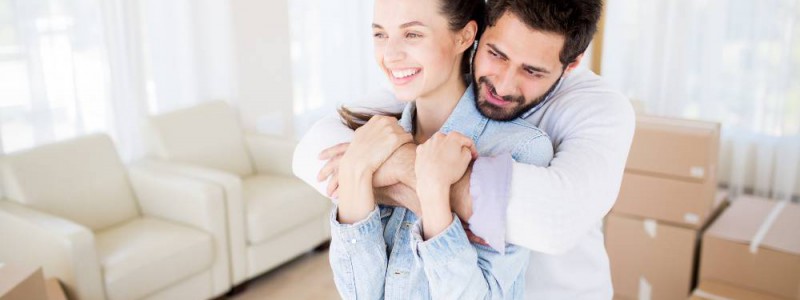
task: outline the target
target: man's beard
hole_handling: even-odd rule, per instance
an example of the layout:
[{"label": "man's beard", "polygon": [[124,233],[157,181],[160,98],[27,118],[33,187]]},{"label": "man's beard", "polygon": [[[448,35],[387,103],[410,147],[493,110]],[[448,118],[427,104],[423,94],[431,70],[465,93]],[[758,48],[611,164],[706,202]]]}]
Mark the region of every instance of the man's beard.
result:
[{"label": "man's beard", "polygon": [[502,100],[519,104],[509,108],[503,108],[489,102],[482,93],[484,84],[489,92],[497,95],[494,85],[490,82],[488,78],[484,76],[477,79],[477,83],[473,86],[474,92],[477,97],[475,104],[480,113],[487,118],[498,121],[509,121],[519,117],[547,98],[556,88],[560,80],[557,80],[545,93],[527,104],[523,96],[511,96],[513,95],[499,96]]}]

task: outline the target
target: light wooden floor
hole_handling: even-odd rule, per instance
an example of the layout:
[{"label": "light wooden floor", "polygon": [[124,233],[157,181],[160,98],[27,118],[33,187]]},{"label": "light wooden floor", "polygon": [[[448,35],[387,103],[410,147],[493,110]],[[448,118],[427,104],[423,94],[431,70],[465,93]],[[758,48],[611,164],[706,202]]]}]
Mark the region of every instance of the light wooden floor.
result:
[{"label": "light wooden floor", "polygon": [[340,299],[334,285],[332,273],[328,260],[328,250],[321,252],[310,252],[278,268],[252,280],[246,290],[235,296],[227,299],[236,300],[288,299],[309,300]]}]

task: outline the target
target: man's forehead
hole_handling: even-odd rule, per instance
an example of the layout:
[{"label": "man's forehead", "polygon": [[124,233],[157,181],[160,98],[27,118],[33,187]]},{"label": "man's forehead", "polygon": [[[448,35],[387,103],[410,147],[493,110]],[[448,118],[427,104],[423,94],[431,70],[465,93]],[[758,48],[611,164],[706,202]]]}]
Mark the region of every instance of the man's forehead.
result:
[{"label": "man's forehead", "polygon": [[541,66],[546,66],[547,68],[560,67],[561,63],[559,58],[560,52],[564,45],[565,37],[560,34],[534,29],[523,22],[512,13],[506,13],[496,21],[494,25],[487,28],[482,37],[483,42],[491,44],[508,55],[510,60],[520,63]]}]

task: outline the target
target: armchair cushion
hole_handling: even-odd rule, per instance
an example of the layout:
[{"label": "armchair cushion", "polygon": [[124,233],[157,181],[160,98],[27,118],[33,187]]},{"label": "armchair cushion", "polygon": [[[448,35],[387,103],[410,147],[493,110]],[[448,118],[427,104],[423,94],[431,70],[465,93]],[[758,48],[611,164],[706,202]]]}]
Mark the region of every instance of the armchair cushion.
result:
[{"label": "armchair cushion", "polygon": [[190,277],[206,269],[211,265],[214,254],[212,237],[207,233],[185,226],[145,217],[133,220],[97,233],[96,239],[99,259],[103,270],[107,293],[110,299],[138,299]]},{"label": "armchair cushion", "polygon": [[57,143],[46,145],[4,157],[0,165],[6,195],[11,200],[50,214],[62,217],[95,230],[100,230],[133,219],[139,215],[134,195],[129,184],[125,168],[118,155],[110,138],[103,134],[94,134]]},{"label": "armchair cushion", "polygon": [[273,175],[258,175],[247,178],[243,181],[243,193],[246,205],[247,216],[248,240],[250,244],[256,244],[277,235],[307,223],[312,219],[327,215],[330,208],[330,201],[320,195],[310,187],[300,180],[293,177]]},{"label": "armchair cushion", "polygon": [[245,144],[242,130],[234,112],[227,103],[219,101],[202,104],[197,106],[151,117],[148,125],[152,150],[156,156],[162,159],[199,165],[229,172],[242,176],[251,175],[254,171]]},{"label": "armchair cushion", "polygon": [[259,174],[269,174],[289,176],[293,176],[292,169],[292,158],[297,142],[293,140],[281,137],[260,134],[251,132],[245,134],[245,140],[252,159]]}]

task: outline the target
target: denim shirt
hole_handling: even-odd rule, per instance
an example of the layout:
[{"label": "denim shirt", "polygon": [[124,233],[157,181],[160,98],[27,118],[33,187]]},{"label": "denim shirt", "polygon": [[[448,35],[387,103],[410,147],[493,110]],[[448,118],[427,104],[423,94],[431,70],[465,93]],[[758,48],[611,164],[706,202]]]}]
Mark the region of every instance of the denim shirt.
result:
[{"label": "denim shirt", "polygon": [[[332,237],[329,257],[338,291],[344,299],[524,299],[525,274],[530,254],[528,250],[512,245],[506,245],[503,254],[489,247],[470,243],[458,217],[454,214],[453,221],[442,233],[426,241],[422,240],[420,220],[414,213],[404,208],[379,205],[365,219],[353,224],[340,224],[337,220],[337,207],[330,214]],[[502,122],[491,120],[480,114],[476,107],[474,89],[470,85],[440,131],[444,133],[455,131],[465,135],[473,140],[481,156],[511,155],[518,162],[547,167],[553,155],[553,147],[548,136],[542,131],[521,119]],[[413,101],[407,105],[399,122],[408,133],[413,131],[415,108]]]}]

